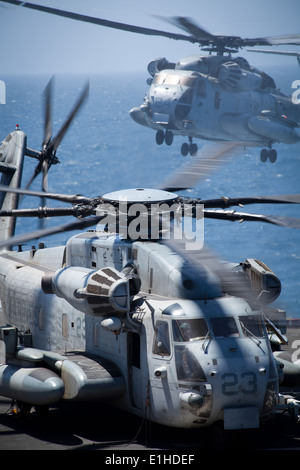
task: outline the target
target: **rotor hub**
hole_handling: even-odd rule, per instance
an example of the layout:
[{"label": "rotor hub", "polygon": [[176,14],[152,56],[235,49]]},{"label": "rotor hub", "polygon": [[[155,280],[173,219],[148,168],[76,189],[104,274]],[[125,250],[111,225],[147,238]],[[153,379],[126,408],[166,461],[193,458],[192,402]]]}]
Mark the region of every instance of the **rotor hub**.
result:
[{"label": "rotor hub", "polygon": [[120,190],[108,193],[101,197],[104,202],[112,203],[125,202],[132,204],[133,203],[151,204],[154,203],[170,203],[178,198],[178,195],[174,193],[162,190],[157,189],[141,188],[135,188],[129,189]]}]

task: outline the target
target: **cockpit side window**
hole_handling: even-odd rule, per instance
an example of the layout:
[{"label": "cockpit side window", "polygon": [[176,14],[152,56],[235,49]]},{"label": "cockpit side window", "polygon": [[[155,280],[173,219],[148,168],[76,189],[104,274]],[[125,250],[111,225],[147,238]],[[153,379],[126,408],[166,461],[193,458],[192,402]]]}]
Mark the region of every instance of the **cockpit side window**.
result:
[{"label": "cockpit side window", "polygon": [[157,321],[155,328],[154,338],[153,343],[153,347],[152,351],[154,355],[168,356],[171,354],[170,343],[168,323],[164,321]]},{"label": "cockpit side window", "polygon": [[210,319],[210,322],[212,327],[213,333],[215,337],[228,337],[232,336],[237,337],[239,336],[239,332],[234,318],[225,316],[223,317],[215,317]]}]

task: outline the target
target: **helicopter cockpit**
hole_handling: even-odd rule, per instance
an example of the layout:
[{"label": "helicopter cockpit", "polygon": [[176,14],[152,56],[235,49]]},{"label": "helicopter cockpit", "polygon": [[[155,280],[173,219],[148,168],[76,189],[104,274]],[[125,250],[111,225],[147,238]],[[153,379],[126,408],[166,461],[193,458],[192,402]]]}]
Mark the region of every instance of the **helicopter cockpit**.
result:
[{"label": "helicopter cockpit", "polygon": [[[274,391],[278,385],[278,373],[268,343],[267,333],[261,312],[254,311],[241,299],[222,297],[218,301],[196,302],[181,300],[167,305],[159,313],[155,324],[152,351],[156,378],[168,381],[170,390],[177,390],[181,406],[188,412],[186,417],[198,416],[195,424],[201,419],[201,424],[208,423],[212,416],[221,415],[225,409],[238,407],[255,408],[260,416],[267,416],[275,407]],[[212,398],[211,390],[219,396],[217,405]],[[157,367],[159,357],[160,367]]]},{"label": "helicopter cockpit", "polygon": [[[172,343],[174,348],[176,363],[181,364],[179,357],[185,350],[194,351],[197,357],[201,362],[210,350],[215,354],[228,357],[228,351],[235,352],[235,358],[247,355],[254,351],[256,357],[268,355],[267,344],[267,333],[261,312],[246,312],[244,308],[236,309],[230,311],[215,309],[215,313],[205,314],[205,308],[209,302],[203,304],[203,312],[189,310],[190,303],[183,307],[178,303],[171,304],[164,309],[156,323],[152,353],[165,358],[172,356]],[[206,380],[203,371],[198,375],[198,381]],[[181,371],[178,376],[178,380],[187,375]]]},{"label": "helicopter cockpit", "polygon": [[199,72],[189,72],[178,70],[163,70],[155,75],[144,104],[147,108],[149,113],[148,118],[155,123],[168,124],[186,119],[191,109],[195,94],[201,98],[205,98],[207,93],[207,88],[205,79]]}]

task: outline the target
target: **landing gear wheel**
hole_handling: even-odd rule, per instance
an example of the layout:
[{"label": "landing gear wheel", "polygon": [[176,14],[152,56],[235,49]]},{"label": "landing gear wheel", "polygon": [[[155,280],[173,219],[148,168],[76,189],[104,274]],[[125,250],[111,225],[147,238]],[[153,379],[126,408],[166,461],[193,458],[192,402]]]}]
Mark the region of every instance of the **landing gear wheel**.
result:
[{"label": "landing gear wheel", "polygon": [[12,412],[14,416],[29,416],[31,412],[32,405],[31,404],[19,401],[16,401],[16,403],[13,399],[12,406]]},{"label": "landing gear wheel", "polygon": [[156,134],[156,143],[159,145],[163,144],[164,140],[165,137],[164,132],[163,130],[158,130]]},{"label": "landing gear wheel", "polygon": [[173,133],[169,130],[167,130],[164,137],[165,139],[165,141],[166,145],[170,146],[173,142]]},{"label": "landing gear wheel", "polygon": [[268,150],[264,148],[264,149],[261,150],[260,154],[260,158],[262,162],[266,162],[268,158],[269,154]]},{"label": "landing gear wheel", "polygon": [[183,156],[187,156],[189,152],[189,149],[190,147],[188,143],[183,143],[181,147],[181,153]]},{"label": "landing gear wheel", "polygon": [[277,151],[275,149],[271,149],[269,153],[269,158],[271,163],[274,163],[276,161],[277,157]]},{"label": "landing gear wheel", "polygon": [[192,143],[190,146],[190,155],[194,157],[195,156],[196,156],[198,151],[198,147],[197,144]]}]

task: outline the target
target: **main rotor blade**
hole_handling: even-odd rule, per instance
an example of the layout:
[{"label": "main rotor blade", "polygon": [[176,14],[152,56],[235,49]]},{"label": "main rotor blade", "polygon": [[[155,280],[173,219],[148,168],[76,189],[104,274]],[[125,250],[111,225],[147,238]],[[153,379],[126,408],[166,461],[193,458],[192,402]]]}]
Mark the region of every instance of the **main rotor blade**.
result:
[{"label": "main rotor blade", "polygon": [[40,207],[36,209],[25,209],[3,210],[0,211],[0,217],[37,217],[40,219],[51,217],[65,216],[69,216],[71,215],[76,216],[77,212],[75,207],[58,208],[48,207]]},{"label": "main rotor blade", "polygon": [[[58,16],[111,28],[145,35],[166,37],[172,39],[186,41],[193,43],[209,43],[217,45],[223,44],[233,47],[238,47],[264,45],[300,45],[300,35],[296,34],[292,35],[265,37],[245,39],[234,36],[227,36],[213,35],[207,32],[202,28],[193,24],[186,18],[180,18],[182,28],[194,35],[190,36],[148,28],[97,18],[68,11],[16,0],[0,0],[2,2],[51,14]],[[176,26],[180,26],[179,21]]]},{"label": "main rotor blade", "polygon": [[160,18],[172,24],[174,24],[178,27],[191,34],[195,41],[203,45],[207,44],[211,44],[216,46],[220,45],[238,48],[248,46],[250,47],[262,45],[266,46],[271,45],[300,45],[300,34],[293,34],[289,35],[265,37],[247,38],[242,38],[238,36],[222,35],[214,35],[195,23],[191,18],[186,17]]},{"label": "main rotor blade", "polygon": [[211,210],[204,209],[204,217],[209,218],[225,220],[232,221],[240,221],[238,222],[249,221],[264,222],[288,228],[300,228],[300,219],[287,217],[268,215],[251,214],[233,211]]},{"label": "main rotor blade", "polygon": [[89,82],[87,82],[81,94],[70,113],[63,125],[57,134],[50,143],[49,146],[50,149],[55,152],[60,144],[73,119],[86,99],[87,99],[89,91]]},{"label": "main rotor blade", "polygon": [[36,239],[59,233],[62,233],[75,230],[81,230],[90,227],[99,223],[105,216],[98,216],[85,219],[81,219],[74,222],[63,224],[58,226],[34,231],[30,233],[26,234],[22,234],[8,238],[8,239],[0,242],[0,248],[14,246]]},{"label": "main rotor blade", "polygon": [[185,17],[178,17],[166,18],[158,17],[160,18],[172,24],[173,24],[182,29],[193,36],[199,40],[205,41],[214,40],[216,36],[215,36],[207,31],[203,28],[196,24],[191,18]]},{"label": "main rotor blade", "polygon": [[289,56],[293,56],[298,58],[300,57],[300,53],[293,51],[277,51],[262,49],[250,49],[246,51],[249,52],[262,53],[269,54],[282,55]]},{"label": "main rotor blade", "polygon": [[291,195],[281,195],[265,196],[243,197],[233,198],[225,197],[214,199],[210,199],[206,200],[202,199],[196,199],[184,198],[187,202],[189,201],[194,203],[196,202],[205,206],[205,208],[226,208],[239,205],[242,206],[252,204],[269,204],[267,203],[276,204],[300,204],[300,194],[293,194]]},{"label": "main rotor blade", "polygon": [[220,280],[223,292],[226,293],[248,299],[252,302],[256,302],[256,297],[252,291],[249,283],[245,277],[238,272],[233,271],[224,263],[220,261],[216,255],[205,246],[199,250],[186,250],[186,241],[184,238],[177,237],[169,239],[162,239],[161,243],[165,244],[176,253],[185,260],[189,267],[189,269],[200,275],[203,273],[203,268],[217,276]]},{"label": "main rotor blade", "polygon": [[79,195],[69,195],[53,193],[48,193],[41,191],[34,191],[18,188],[11,188],[4,185],[0,185],[0,192],[6,192],[27,195],[37,197],[44,197],[49,199],[53,199],[58,201],[65,202],[73,204],[78,203],[88,204],[94,200],[93,198],[89,198]]},{"label": "main rotor blade", "polygon": [[276,36],[266,37],[265,39],[272,45],[300,45],[300,34],[292,34],[290,35]]},{"label": "main rotor blade", "polygon": [[237,153],[240,144],[232,142],[228,142],[220,144],[215,143],[204,146],[201,150],[202,157],[194,157],[191,161],[174,172],[159,189],[162,189],[166,191],[176,191],[180,190],[191,189],[195,187],[199,181],[203,179],[219,166]]},{"label": "main rotor blade", "polygon": [[20,6],[31,9],[71,19],[102,26],[125,31],[130,32],[146,35],[155,36],[160,36],[172,39],[186,41],[194,43],[196,42],[193,37],[187,36],[180,34],[172,33],[154,29],[131,25],[127,24],[103,19],[75,13],[63,10],[35,4],[14,0],[0,0],[2,2]]}]

